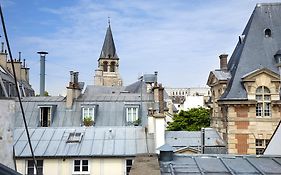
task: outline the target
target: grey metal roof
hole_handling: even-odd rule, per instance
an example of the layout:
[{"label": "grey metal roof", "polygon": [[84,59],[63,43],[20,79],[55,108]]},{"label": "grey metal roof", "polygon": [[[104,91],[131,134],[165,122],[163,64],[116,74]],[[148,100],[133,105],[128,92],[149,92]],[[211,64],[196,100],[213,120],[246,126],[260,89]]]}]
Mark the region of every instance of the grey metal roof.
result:
[{"label": "grey metal roof", "polygon": [[[72,127],[70,128],[30,128],[29,131],[35,156],[40,157],[86,157],[99,156],[103,157],[130,156],[135,156],[136,154],[154,152],[154,142],[153,135],[145,133],[145,128],[141,127]],[[22,157],[30,157],[31,155],[27,139],[26,133],[24,129],[15,129],[14,134],[14,138],[15,156],[19,158]],[[67,142],[69,134],[74,132],[79,133],[77,132],[84,133],[80,142],[75,142],[71,143]]]},{"label": "grey metal roof", "polygon": [[[124,126],[127,124],[125,120],[126,116],[125,110],[127,106],[133,105],[138,106],[140,110],[138,115],[141,117],[141,121],[142,125],[147,125],[147,112],[148,108],[152,108],[157,109],[158,105],[154,103],[153,94],[145,91],[140,95],[140,92],[134,93],[136,92],[125,91],[126,87],[115,87],[93,86],[87,86],[85,92],[76,100],[74,100],[72,109],[66,109],[66,98],[61,96],[49,97],[28,97],[22,98],[23,106],[27,120],[28,125],[31,127],[35,127],[39,126],[39,106],[52,106],[54,110],[52,114],[52,120],[51,127],[58,127],[81,126],[82,122],[82,114],[81,107],[87,105],[92,105],[96,107],[95,126]],[[15,123],[15,127],[23,127],[23,122],[20,110],[18,103],[16,104]]]},{"label": "grey metal roof", "polygon": [[100,58],[116,58],[118,59],[114,42],[111,29],[111,28],[110,24],[107,29],[105,38],[102,49],[100,56]]},{"label": "grey metal roof", "polygon": [[[244,39],[240,40],[243,42],[238,42],[234,51],[228,63],[228,69],[230,72],[232,77],[225,92],[222,96],[222,100],[239,99],[247,99],[246,91],[243,86],[241,82],[241,78],[248,73],[258,69],[258,68],[263,67],[268,69],[274,72],[279,74],[277,68],[275,64],[274,57],[275,53],[281,48],[281,19],[281,3],[265,3],[263,4],[258,4],[255,9],[250,18],[242,34]],[[269,37],[265,36],[264,32],[267,28],[271,30],[273,36]]]},{"label": "grey metal roof", "polygon": [[257,175],[264,174],[268,175],[275,174],[280,174],[281,170],[281,157],[279,156],[274,157],[264,156],[244,156],[222,155],[178,155],[174,154],[173,161],[165,162],[161,161],[160,166],[161,174],[164,175],[176,174],[174,175],[182,174],[203,175],[201,174],[214,175],[220,174],[229,175],[250,175],[248,174]]},{"label": "grey metal roof", "polygon": [[268,145],[267,145],[263,154],[266,155],[281,155],[281,145],[280,147],[281,141],[281,121],[280,121],[273,134]]},{"label": "grey metal roof", "polygon": [[[165,134],[165,142],[171,146],[176,147],[174,148],[189,147],[194,147],[201,146],[201,131],[166,131]],[[215,129],[211,128],[205,128],[205,146],[224,146],[225,144]]]}]

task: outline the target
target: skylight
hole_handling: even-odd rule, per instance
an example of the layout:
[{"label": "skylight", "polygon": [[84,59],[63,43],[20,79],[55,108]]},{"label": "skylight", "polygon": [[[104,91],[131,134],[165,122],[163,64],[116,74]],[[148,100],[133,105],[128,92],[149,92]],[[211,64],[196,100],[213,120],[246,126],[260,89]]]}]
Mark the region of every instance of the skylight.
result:
[{"label": "skylight", "polygon": [[79,132],[72,132],[71,134],[70,132],[68,139],[67,138],[67,143],[80,142],[81,142],[81,141],[83,134]]}]

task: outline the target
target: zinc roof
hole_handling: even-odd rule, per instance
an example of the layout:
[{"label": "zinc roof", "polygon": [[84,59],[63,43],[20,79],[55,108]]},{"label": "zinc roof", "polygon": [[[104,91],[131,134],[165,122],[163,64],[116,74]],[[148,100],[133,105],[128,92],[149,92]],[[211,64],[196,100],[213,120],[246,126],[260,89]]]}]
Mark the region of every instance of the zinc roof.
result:
[{"label": "zinc roof", "polygon": [[[35,156],[40,157],[83,157],[102,156],[106,157],[119,156],[133,156],[137,154],[153,152],[154,150],[153,135],[147,134],[145,132],[145,128],[139,127],[73,127],[69,128],[63,127],[65,128],[30,128],[29,131]],[[28,144],[26,133],[24,129],[15,129],[14,133],[14,137],[15,157],[31,157],[31,153]],[[82,133],[83,135],[80,142],[68,142],[69,134],[74,132],[77,133]]]},{"label": "zinc roof", "polygon": [[[165,140],[167,144],[171,146],[176,148],[185,147],[194,147],[201,146],[201,140],[202,135],[201,131],[166,131],[165,134]],[[223,146],[225,145],[224,141],[220,138],[219,134],[212,128],[205,128],[205,146]]]},{"label": "zinc roof", "polygon": [[179,174],[185,174],[200,175],[204,174],[209,175],[215,175],[219,174],[230,175],[250,175],[248,174],[255,175],[265,174],[267,175],[280,174],[281,170],[281,157],[279,156],[272,157],[268,156],[248,156],[218,155],[174,155],[172,161],[166,162],[160,161],[160,169],[162,175]]},{"label": "zinc roof", "polygon": [[[78,99],[74,100],[73,105],[71,109],[66,108],[66,97],[61,96],[45,97],[26,97],[22,98],[24,112],[27,120],[28,126],[33,127],[39,126],[40,120],[40,107],[45,106],[52,107],[52,116],[51,127],[58,127],[81,126],[82,122],[82,107],[86,105],[89,106],[95,107],[95,126],[126,126],[126,107],[133,106],[139,107],[139,116],[141,117],[141,121],[144,126],[147,122],[147,108],[157,108],[157,105],[155,105],[153,99],[153,95],[148,93],[145,91],[141,94],[138,92],[132,92],[123,90],[127,87],[115,87],[93,86],[87,86],[85,91]],[[20,110],[19,104],[16,102],[15,127],[23,127],[23,122]]]}]

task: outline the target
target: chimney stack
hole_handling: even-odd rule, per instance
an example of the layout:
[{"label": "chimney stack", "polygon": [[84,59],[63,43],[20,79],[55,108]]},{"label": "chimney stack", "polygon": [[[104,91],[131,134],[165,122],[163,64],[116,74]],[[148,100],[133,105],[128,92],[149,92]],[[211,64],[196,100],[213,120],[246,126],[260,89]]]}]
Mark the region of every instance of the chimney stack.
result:
[{"label": "chimney stack", "polygon": [[222,54],[219,56],[220,60],[220,70],[226,72],[227,70],[227,59],[228,55],[226,54]]},{"label": "chimney stack", "polygon": [[82,88],[81,90],[81,88],[79,84],[78,79],[79,72],[70,71],[70,79],[69,86],[67,88],[66,106],[67,108],[71,108],[73,103],[73,100],[78,98],[80,96]]},{"label": "chimney stack", "polygon": [[164,114],[164,110],[165,106],[164,101],[164,87],[163,89],[162,84],[159,84],[158,94],[159,96],[159,113]]},{"label": "chimney stack", "polygon": [[1,53],[4,53],[4,42],[1,42]]},{"label": "chimney stack", "polygon": [[45,57],[48,53],[49,52],[41,51],[40,52],[36,52],[40,55],[40,96],[44,96],[45,90]]}]

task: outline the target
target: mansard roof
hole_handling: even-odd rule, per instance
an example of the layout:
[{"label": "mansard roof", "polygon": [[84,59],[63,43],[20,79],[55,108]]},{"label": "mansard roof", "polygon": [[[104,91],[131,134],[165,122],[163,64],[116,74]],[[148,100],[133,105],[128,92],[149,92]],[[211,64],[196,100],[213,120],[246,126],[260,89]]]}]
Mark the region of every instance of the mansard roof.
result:
[{"label": "mansard roof", "polygon": [[101,52],[100,57],[101,58],[109,58],[118,59],[118,56],[117,55],[115,46],[112,33],[110,24],[107,29],[105,38]]},{"label": "mansard roof", "polygon": [[[152,93],[148,93],[143,87],[142,95],[140,91],[135,92],[133,88],[127,88],[133,86],[137,89],[141,89],[141,87],[136,87],[143,85],[140,83],[134,83],[133,85],[117,87],[109,87],[88,85],[84,93],[80,95],[79,99],[74,100],[72,110],[66,108],[66,98],[62,96],[44,97],[26,97],[22,98],[23,107],[27,120],[28,126],[33,127],[38,127],[39,123],[39,107],[46,106],[51,106],[54,111],[52,113],[52,120],[51,127],[77,127],[81,126],[82,122],[82,116],[81,118],[82,111],[81,106],[87,106],[91,105],[97,107],[95,119],[95,126],[126,126],[127,124],[125,115],[125,111],[126,107],[134,105],[140,107],[140,115],[142,124],[145,125],[147,122],[147,112],[149,108],[158,109],[158,104],[154,104],[154,98]],[[23,122],[18,102],[16,105],[15,127],[23,127]]]},{"label": "mansard roof", "polygon": [[[223,100],[240,99],[247,99],[247,95],[242,83],[242,77],[247,74],[262,67],[270,70],[278,74],[278,69],[276,65],[274,60],[274,56],[281,47],[281,7],[281,3],[263,3],[261,4],[257,4],[244,30],[228,63],[228,69],[231,75],[231,79],[230,80],[227,88],[221,99]],[[266,31],[268,28],[270,31],[270,35],[266,35]]]}]

